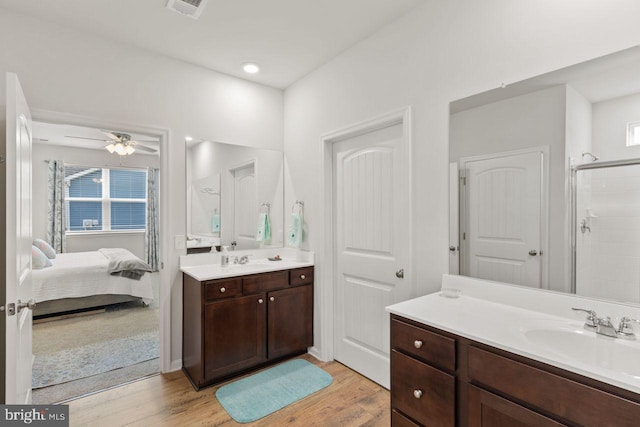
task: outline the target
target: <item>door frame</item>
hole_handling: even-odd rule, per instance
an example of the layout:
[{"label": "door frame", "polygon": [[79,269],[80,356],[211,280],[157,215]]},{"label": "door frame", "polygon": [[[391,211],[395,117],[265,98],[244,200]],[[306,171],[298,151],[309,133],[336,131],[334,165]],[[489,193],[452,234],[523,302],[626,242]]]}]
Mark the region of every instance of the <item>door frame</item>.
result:
[{"label": "door frame", "polygon": [[[335,268],[336,262],[334,250],[335,214],[334,210],[333,169],[333,144],[337,142],[394,125],[401,124],[403,129],[403,142],[406,146],[407,165],[409,177],[407,192],[411,195],[412,187],[412,126],[411,122],[412,112],[411,106],[407,106],[338,129],[320,137],[323,178],[322,182],[323,210],[322,208],[324,237],[321,242],[317,265],[321,266],[316,272],[316,283],[319,283],[317,304],[318,310],[314,310],[318,315],[321,321],[315,323],[320,325],[320,350],[317,345],[308,350],[312,355],[323,361],[334,360],[334,343],[335,333],[334,329],[335,291]],[[407,260],[406,277],[413,296],[415,290],[412,275],[413,255]],[[410,196],[407,208],[409,213],[409,222],[407,226],[412,230],[412,204]],[[412,254],[413,244],[412,233],[409,233],[409,241],[405,243],[411,248],[410,253]]]},{"label": "door frame", "polygon": [[[458,237],[461,239],[463,229],[468,223],[468,207],[466,206],[467,194],[466,186],[463,188],[462,179],[466,177],[462,174],[465,170],[465,163],[475,161],[479,161],[525,154],[538,153],[542,155],[541,159],[542,163],[541,174],[541,198],[540,249],[542,254],[541,283],[540,289],[549,289],[549,264],[548,260],[549,248],[549,217],[550,213],[549,192],[549,155],[550,149],[548,145],[543,146],[531,147],[523,149],[506,151],[459,158],[458,163],[459,207]],[[467,274],[462,268],[468,257],[468,242],[459,241],[459,274]],[[451,181],[450,185],[455,184]]]},{"label": "door frame", "polygon": [[144,126],[128,123],[107,121],[85,116],[40,109],[32,109],[32,117],[34,121],[41,121],[56,124],[65,124],[105,129],[114,128],[121,129],[133,133],[140,133],[159,138],[160,156],[160,175],[161,179],[160,194],[160,238],[159,253],[160,257],[159,280],[159,338],[160,352],[159,359],[161,372],[169,372],[176,369],[171,369],[171,305],[170,296],[171,292],[170,271],[171,263],[168,259],[172,245],[169,231],[170,227],[169,219],[170,215],[169,193],[170,181],[168,176],[170,169],[169,143],[171,134],[168,128]]}]

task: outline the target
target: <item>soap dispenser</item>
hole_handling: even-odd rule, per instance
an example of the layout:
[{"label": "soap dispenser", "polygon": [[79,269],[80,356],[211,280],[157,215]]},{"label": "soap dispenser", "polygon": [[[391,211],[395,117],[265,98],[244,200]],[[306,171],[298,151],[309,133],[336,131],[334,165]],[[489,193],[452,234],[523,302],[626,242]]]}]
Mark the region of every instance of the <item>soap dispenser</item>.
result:
[{"label": "soap dispenser", "polygon": [[220,263],[222,267],[224,267],[228,266],[229,262],[228,246],[223,246],[222,249],[221,255],[221,259]]}]

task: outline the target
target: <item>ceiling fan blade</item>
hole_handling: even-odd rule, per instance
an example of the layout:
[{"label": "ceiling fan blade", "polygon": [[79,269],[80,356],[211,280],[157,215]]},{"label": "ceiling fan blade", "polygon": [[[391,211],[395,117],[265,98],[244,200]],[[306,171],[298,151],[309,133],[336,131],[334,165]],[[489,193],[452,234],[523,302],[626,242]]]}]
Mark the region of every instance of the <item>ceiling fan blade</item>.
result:
[{"label": "ceiling fan blade", "polygon": [[113,133],[109,131],[103,130],[99,130],[103,133],[109,138],[115,141],[120,141],[120,138],[116,135]]},{"label": "ceiling fan blade", "polygon": [[75,136],[69,136],[65,135],[65,138],[81,139],[88,140],[103,141],[104,143],[105,139],[100,139],[87,137]]},{"label": "ceiling fan blade", "polygon": [[137,150],[144,151],[152,153],[155,153],[159,150],[149,147],[139,144],[135,144],[134,146]]}]

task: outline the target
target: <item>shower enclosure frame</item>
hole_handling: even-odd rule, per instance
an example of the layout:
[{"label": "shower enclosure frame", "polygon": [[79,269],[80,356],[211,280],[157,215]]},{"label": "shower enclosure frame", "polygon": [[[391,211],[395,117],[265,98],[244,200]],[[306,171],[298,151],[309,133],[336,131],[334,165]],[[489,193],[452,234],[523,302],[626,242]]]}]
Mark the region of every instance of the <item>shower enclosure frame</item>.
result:
[{"label": "shower enclosure frame", "polygon": [[571,232],[570,236],[571,246],[571,267],[570,271],[571,275],[570,279],[571,289],[571,293],[576,294],[577,282],[576,284],[577,274],[577,255],[576,251],[577,241],[577,172],[587,170],[625,166],[640,165],[640,158],[605,161],[595,161],[592,163],[580,164],[571,167],[570,184],[571,195],[570,199],[571,225]]}]

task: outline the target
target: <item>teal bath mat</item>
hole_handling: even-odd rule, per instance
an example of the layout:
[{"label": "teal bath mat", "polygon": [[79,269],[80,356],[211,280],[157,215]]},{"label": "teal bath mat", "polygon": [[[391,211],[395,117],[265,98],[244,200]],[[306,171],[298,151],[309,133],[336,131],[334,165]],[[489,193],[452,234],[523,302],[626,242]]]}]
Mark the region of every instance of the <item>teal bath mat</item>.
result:
[{"label": "teal bath mat", "polygon": [[327,372],[305,360],[295,359],[226,385],[217,390],[216,395],[217,399],[233,419],[240,423],[248,423],[259,419],[330,385],[334,379]]}]

